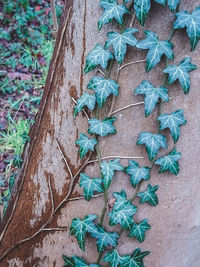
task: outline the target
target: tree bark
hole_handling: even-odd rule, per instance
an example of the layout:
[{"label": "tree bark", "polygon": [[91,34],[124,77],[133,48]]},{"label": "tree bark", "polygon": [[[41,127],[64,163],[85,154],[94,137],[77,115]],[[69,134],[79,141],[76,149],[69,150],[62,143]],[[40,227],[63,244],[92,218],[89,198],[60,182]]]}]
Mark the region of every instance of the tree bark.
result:
[{"label": "tree bark", "polygon": [[[96,43],[104,44],[107,32],[116,29],[116,24],[109,24],[97,34],[97,21],[102,12],[98,1],[88,0],[67,0],[63,13],[53,57],[50,67],[44,93],[35,125],[31,131],[31,141],[26,147],[24,154],[24,163],[17,180],[9,206],[1,227],[0,246],[0,266],[63,266],[62,254],[83,256],[88,262],[95,262],[98,256],[94,239],[86,238],[86,253],[81,251],[74,236],[70,236],[69,229],[72,219],[76,217],[82,218],[91,212],[99,215],[104,204],[103,197],[99,196],[88,202],[82,198],[78,199],[83,193],[78,184],[80,170],[94,177],[99,177],[99,168],[95,161],[87,165],[87,160],[80,160],[75,142],[81,132],[86,134],[88,126],[87,120],[83,112],[74,120],[73,115],[74,103],[72,99],[77,99],[86,90],[88,82],[95,73],[95,70],[84,76],[85,58]],[[200,108],[199,93],[199,80],[200,70],[191,73],[191,91],[188,96],[184,96],[179,83],[170,86],[169,93],[173,99],[168,103],[163,105],[163,112],[170,112],[183,107],[188,124],[181,128],[181,137],[176,148],[183,154],[180,163],[180,174],[176,177],[170,174],[158,174],[158,167],[152,169],[150,184],[159,185],[158,196],[160,204],[156,207],[151,207],[147,205],[138,205],[138,214],[134,217],[139,220],[148,218],[152,228],[147,232],[145,241],[141,245],[137,242],[123,234],[119,242],[119,251],[122,255],[130,253],[139,246],[144,250],[150,250],[151,254],[145,258],[145,265],[157,267],[200,267],[200,255],[199,251],[200,243],[199,233],[200,221],[200,204],[199,153],[200,149],[199,134],[199,112]],[[140,165],[149,165],[145,149],[135,145],[140,131],[157,131],[157,111],[147,118],[144,117],[144,105],[138,105],[116,113],[117,120],[115,124],[117,131],[117,135],[99,138],[102,157],[113,156],[145,157],[137,160]],[[122,70],[119,77],[120,93],[116,100],[114,110],[118,109],[129,104],[142,101],[144,97],[134,96],[133,91],[144,79],[150,81],[156,86],[160,86],[163,78],[164,60],[153,69],[145,74],[145,62],[132,65]],[[166,40],[175,16],[167,8],[154,3],[147,21],[146,28],[156,32],[162,40]],[[200,67],[199,44],[194,52],[190,52],[189,40],[184,30],[178,30],[173,38],[175,58],[175,63],[179,63],[186,55],[191,56],[193,63]],[[109,200],[113,191],[120,191],[124,187],[130,197],[133,191],[128,176],[119,172],[116,176],[109,192]],[[129,48],[125,63],[145,59],[147,53],[139,51],[135,48]],[[198,1],[183,0],[181,4],[181,10],[192,10],[198,6]],[[102,111],[102,115],[109,112],[110,101]],[[173,145],[170,135],[167,130],[165,134],[170,141],[169,150]],[[117,66],[115,64],[111,76],[114,80]],[[120,160],[124,166],[128,166],[128,160]],[[142,30],[138,22],[133,26]],[[145,183],[140,190],[147,188]],[[143,35],[139,34],[138,38],[143,39]]]}]

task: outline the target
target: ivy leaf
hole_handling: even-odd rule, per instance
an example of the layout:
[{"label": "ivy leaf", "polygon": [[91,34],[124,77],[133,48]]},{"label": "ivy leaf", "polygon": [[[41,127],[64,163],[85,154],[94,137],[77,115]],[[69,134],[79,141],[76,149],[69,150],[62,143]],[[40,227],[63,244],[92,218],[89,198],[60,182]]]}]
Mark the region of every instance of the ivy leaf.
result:
[{"label": "ivy leaf", "polygon": [[149,132],[143,132],[141,133],[140,134],[137,143],[139,145],[145,144],[146,146],[146,150],[150,161],[154,159],[157,154],[159,149],[162,148],[166,149],[167,147],[167,141],[166,137],[161,134],[153,134]]},{"label": "ivy leaf", "polygon": [[74,259],[72,258],[70,258],[63,254],[62,256],[65,263],[63,266],[64,267],[70,267],[70,266],[74,267],[75,265]]},{"label": "ivy leaf", "polygon": [[123,0],[123,3],[126,4],[130,2],[132,2],[132,0]]},{"label": "ivy leaf", "polygon": [[147,167],[139,167],[138,163],[135,161],[129,160],[129,166],[128,166],[125,168],[125,172],[131,176],[131,183],[134,188],[137,186],[142,179],[146,180],[150,179],[150,169]]},{"label": "ivy leaf", "polygon": [[104,25],[110,22],[114,19],[116,19],[117,22],[122,25],[123,23],[123,16],[124,14],[128,14],[130,13],[125,5],[122,4],[118,5],[116,1],[105,0],[101,0],[100,2],[100,6],[104,8],[104,10],[103,14],[99,20],[98,23],[98,30],[100,31],[103,25]]},{"label": "ivy leaf", "polygon": [[176,11],[176,9],[178,6],[181,0],[167,0],[168,4],[169,7],[172,12]]},{"label": "ivy leaf", "polygon": [[166,113],[160,115],[157,119],[159,122],[160,120],[160,130],[162,130],[168,128],[169,128],[173,139],[175,144],[178,140],[180,135],[180,127],[181,125],[185,125],[187,122],[183,116],[184,112],[183,110],[176,110],[176,111],[170,114]]},{"label": "ivy leaf", "polygon": [[88,55],[86,59],[86,66],[84,70],[85,74],[92,70],[98,65],[99,65],[104,69],[106,68],[110,59],[113,59],[113,55],[109,50],[103,49],[105,48],[101,45],[99,44],[98,43]]},{"label": "ivy leaf", "polygon": [[127,50],[127,45],[136,46],[137,40],[137,39],[132,35],[138,31],[138,30],[134,28],[127,28],[122,34],[115,32],[109,32],[108,35],[107,33],[108,39],[105,44],[106,49],[107,48],[111,46],[113,46],[115,58],[120,65],[123,61]]},{"label": "ivy leaf", "polygon": [[113,195],[116,200],[114,204],[114,207],[112,207],[116,210],[119,210],[123,208],[127,203],[128,199],[127,201],[127,196],[125,190],[122,190],[121,193],[115,192],[114,191]]},{"label": "ivy leaf", "polygon": [[144,26],[148,13],[151,7],[151,1],[149,0],[135,0],[134,3],[134,8],[136,16],[142,26]]},{"label": "ivy leaf", "polygon": [[150,204],[151,206],[155,206],[158,205],[158,198],[156,194],[154,193],[158,190],[159,186],[155,185],[157,186],[151,186],[151,184],[148,184],[146,191],[138,193],[137,196],[140,197],[140,203],[142,204],[146,202]]},{"label": "ivy leaf", "polygon": [[74,255],[71,257],[73,258],[69,258],[64,255],[63,254],[63,258],[66,264],[62,267],[66,267],[64,266],[68,267],[72,266],[73,267],[100,267],[100,265],[96,264],[88,264],[81,258]]},{"label": "ivy leaf", "polygon": [[81,133],[80,132],[80,137],[75,143],[80,147],[79,150],[80,157],[81,159],[86,155],[89,150],[94,151],[94,149],[95,145],[99,142],[95,139],[89,139],[85,134]]},{"label": "ivy leaf", "polygon": [[97,231],[97,229],[94,223],[92,222],[98,217],[97,215],[89,214],[82,220],[78,218],[74,218],[71,225],[70,230],[71,235],[75,235],[76,239],[77,238],[79,246],[84,252],[85,250],[85,236],[87,232],[92,233],[96,233]]},{"label": "ivy leaf", "polygon": [[101,77],[93,77],[90,81],[88,85],[88,89],[94,90],[96,95],[97,102],[99,107],[102,107],[103,105],[106,101],[107,97],[111,94],[117,96],[118,94],[119,85],[113,80],[109,79],[105,79]]},{"label": "ivy leaf", "polygon": [[116,171],[123,171],[124,169],[124,167],[119,163],[119,159],[115,159],[108,162],[104,161],[101,163],[100,168],[101,166],[101,171],[103,175],[103,179],[104,189],[107,190],[110,185],[111,182],[113,178],[115,170]]},{"label": "ivy leaf", "polygon": [[84,191],[84,198],[88,201],[92,198],[94,191],[100,192],[104,192],[102,185],[102,179],[100,178],[91,178],[85,174],[84,173],[80,173],[81,179],[79,185],[80,183],[80,187],[83,187]]},{"label": "ivy leaf", "polygon": [[176,65],[171,65],[164,69],[163,73],[168,73],[169,75],[168,84],[171,84],[177,80],[180,82],[184,92],[186,95],[189,91],[190,87],[190,77],[188,72],[192,71],[197,69],[197,66],[191,63],[191,58],[189,57],[187,57],[183,60],[182,60],[178,66]]},{"label": "ivy leaf", "polygon": [[175,148],[166,156],[165,156],[158,158],[155,162],[155,164],[160,165],[161,167],[159,171],[161,173],[167,171],[176,175],[179,173],[179,165],[178,160],[182,159],[181,158],[181,153],[176,151],[176,148]]},{"label": "ivy leaf", "polygon": [[[126,229],[130,229],[133,223],[133,216],[136,212],[137,211],[137,207],[133,205],[132,205],[131,201],[127,200],[126,193],[123,189],[121,193],[122,194],[126,197],[125,199],[117,199],[115,203],[114,204],[113,210],[107,215],[111,217],[110,218],[109,224],[112,226],[118,224],[120,224],[122,228]],[[119,192],[117,196],[116,194],[117,198],[119,196]],[[116,193],[112,194],[115,196]]]},{"label": "ivy leaf", "polygon": [[164,86],[155,88],[154,87],[149,81],[143,80],[142,82],[134,91],[136,95],[140,94],[145,95],[145,117],[148,117],[153,111],[159,99],[159,98],[167,102],[169,101],[168,91]]},{"label": "ivy leaf", "polygon": [[174,23],[174,29],[178,29],[185,28],[186,26],[187,33],[190,39],[191,50],[194,50],[197,44],[200,39],[200,7],[196,7],[191,14],[187,11],[181,11],[177,13],[176,14],[177,19],[176,20]]},{"label": "ivy leaf", "polygon": [[74,117],[76,117],[76,115],[85,107],[83,106],[87,106],[89,108],[87,109],[93,110],[95,108],[96,98],[94,95],[90,95],[89,93],[84,93],[77,101],[77,103],[74,109]]},{"label": "ivy leaf", "polygon": [[128,259],[120,266],[125,267],[144,267],[143,261],[144,257],[150,254],[150,252],[148,251],[141,252],[141,250],[142,249],[138,248],[134,250],[132,255],[130,259]]},{"label": "ivy leaf", "polygon": [[105,256],[102,261],[106,262],[110,262],[110,267],[115,267],[120,266],[125,262],[126,262],[130,259],[130,255],[128,255],[120,256],[117,250],[115,249],[111,251],[110,251],[105,254]]},{"label": "ivy leaf", "polygon": [[143,32],[145,33],[147,37],[143,40],[137,43],[136,47],[140,49],[147,49],[149,50],[147,56],[146,71],[149,72],[152,68],[156,66],[156,64],[160,62],[162,56],[165,55],[168,59],[173,60],[174,56],[173,49],[172,51],[173,44],[169,41],[167,40],[163,41],[159,41],[157,34],[151,31],[146,30],[146,31]]},{"label": "ivy leaf", "polygon": [[142,243],[144,241],[145,237],[145,232],[151,228],[152,227],[148,224],[148,220],[146,219],[142,220],[141,222],[137,223],[134,222],[132,227],[130,231],[129,237],[136,237],[139,242]]},{"label": "ivy leaf", "polygon": [[95,134],[99,135],[103,137],[108,135],[109,134],[115,134],[116,132],[116,130],[113,124],[113,123],[116,119],[116,117],[109,117],[102,120],[103,121],[96,119],[91,119],[87,122],[91,125],[90,126],[88,130],[88,133],[91,134]]},{"label": "ivy leaf", "polygon": [[113,232],[106,232],[103,227],[102,227],[98,225],[97,227],[97,231],[91,233],[91,236],[97,239],[97,248],[98,252],[103,252],[105,248],[109,245],[114,247],[117,246],[117,240],[119,237],[119,235],[117,233]]}]

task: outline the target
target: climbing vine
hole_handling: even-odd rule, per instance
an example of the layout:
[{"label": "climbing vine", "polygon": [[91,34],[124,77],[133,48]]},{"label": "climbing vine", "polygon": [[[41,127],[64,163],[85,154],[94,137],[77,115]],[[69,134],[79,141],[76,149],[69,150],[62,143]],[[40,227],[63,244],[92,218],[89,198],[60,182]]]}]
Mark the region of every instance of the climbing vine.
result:
[{"label": "climbing vine", "polygon": [[[176,110],[169,114],[162,112],[162,101],[170,102],[167,86],[178,80],[182,87],[184,94],[190,93],[190,78],[189,73],[197,68],[191,61],[191,57],[186,57],[177,65],[169,63],[174,59],[173,45],[172,40],[175,30],[185,28],[189,37],[192,51],[200,39],[200,7],[195,8],[191,13],[187,11],[178,11],[181,0],[153,0],[162,5],[168,4],[169,8],[174,14],[174,22],[166,40],[160,40],[158,33],[147,30],[143,33],[147,36],[141,41],[136,39],[135,35],[139,30],[133,27],[135,16],[143,27],[151,6],[151,0],[123,0],[123,4],[119,4],[116,0],[100,0],[100,5],[103,9],[103,13],[98,22],[99,32],[104,25],[114,20],[120,25],[120,32],[109,32],[105,44],[96,44],[86,59],[85,74],[98,68],[99,76],[92,77],[88,85],[89,92],[82,94],[76,103],[74,110],[74,118],[80,112],[84,112],[88,121],[88,134],[81,133],[75,144],[79,147],[80,158],[89,160],[92,154],[96,153],[100,170],[100,177],[89,177],[87,173],[81,172],[79,185],[83,190],[84,197],[88,202],[95,196],[95,192],[103,193],[105,203],[99,218],[96,214],[89,214],[82,218],[73,218],[69,232],[75,236],[81,249],[85,252],[85,239],[87,234],[96,240],[98,255],[93,264],[89,264],[83,259],[75,255],[71,257],[63,255],[65,266],[98,266],[105,261],[111,267],[121,266],[131,266],[140,267],[144,266],[143,259],[151,253],[137,248],[129,255],[120,255],[117,247],[121,234],[125,231],[129,237],[135,239],[140,243],[144,241],[146,233],[151,227],[147,218],[137,222],[133,217],[140,209],[133,203],[137,197],[140,204],[146,203],[152,206],[158,205],[158,198],[156,194],[159,186],[149,183],[153,166],[158,164],[160,173],[168,171],[176,176],[179,172],[179,162],[182,154],[176,150],[176,144],[180,136],[181,126],[186,124],[183,110]],[[133,158],[129,160],[129,165],[125,167],[120,162],[120,157],[110,160],[102,160],[99,147],[100,137],[116,134],[115,122],[117,117],[111,116],[124,108],[114,111],[115,99],[119,93],[119,80],[120,72],[124,67],[146,61],[146,72],[150,71],[164,58],[166,63],[163,72],[163,82],[159,87],[155,87],[150,81],[144,79],[134,91],[135,95],[144,95],[144,102],[144,111],[145,117],[149,117],[156,107],[158,108],[158,132],[154,133],[146,131],[139,133],[137,145],[145,146],[150,166],[140,166]],[[124,172],[130,176],[130,183],[133,188],[132,198],[128,199],[126,191],[122,188],[120,192],[112,192],[114,200],[108,213],[108,193],[110,186],[117,171]],[[147,58],[143,60],[123,64],[128,45],[143,50],[147,50]],[[163,156],[159,155],[160,149],[167,149],[167,139],[163,133],[163,129],[169,129],[175,146]],[[103,118],[99,116],[99,110],[103,108],[110,94],[112,99],[108,116]],[[120,225],[121,229],[118,233],[107,231],[104,219],[108,214],[110,226]],[[109,78],[115,60],[118,65],[115,80]],[[90,119],[85,109],[95,111],[96,116]],[[147,181],[146,190],[140,191],[141,184]]]}]

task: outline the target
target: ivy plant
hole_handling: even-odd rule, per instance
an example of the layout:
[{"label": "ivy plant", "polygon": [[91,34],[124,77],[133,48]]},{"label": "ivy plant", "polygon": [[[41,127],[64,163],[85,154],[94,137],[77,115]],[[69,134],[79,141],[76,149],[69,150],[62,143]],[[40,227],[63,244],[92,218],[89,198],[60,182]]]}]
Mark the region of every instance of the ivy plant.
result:
[{"label": "ivy plant", "polygon": [[[179,175],[179,162],[181,158],[181,153],[177,151],[176,144],[180,137],[182,126],[187,123],[182,109],[169,112],[171,113],[162,112],[162,103],[170,101],[169,95],[170,85],[178,80],[185,94],[189,93],[191,84],[190,79],[190,72],[197,69],[196,65],[192,63],[190,57],[186,57],[178,63],[168,63],[174,59],[174,55],[172,38],[175,30],[185,28],[189,37],[192,51],[200,39],[200,7],[195,8],[192,12],[184,11],[178,11],[181,0],[154,0],[158,5],[167,5],[174,14],[174,22],[168,38],[161,39],[158,33],[148,30],[143,31],[146,36],[143,40],[137,39],[136,33],[141,31],[141,27],[137,29],[127,24],[129,20],[134,21],[134,13],[140,24],[144,26],[148,14],[153,0],[125,0],[119,2],[115,0],[100,0],[100,6],[103,12],[98,21],[99,32],[106,23],[117,23],[119,31],[108,31],[107,38],[104,44],[96,44],[86,57],[85,74],[101,67],[99,72],[94,73],[87,86],[90,92],[84,92],[77,101],[74,111],[75,117],[86,108],[91,110],[92,117],[88,118],[88,132],[89,136],[85,133],[81,133],[75,144],[79,147],[80,159],[86,162],[90,159],[91,155],[96,155],[98,159],[91,162],[97,162],[100,172],[98,177],[90,177],[87,173],[81,172],[79,183],[86,201],[92,201],[96,193],[104,195],[104,205],[98,214],[89,214],[82,218],[74,218],[71,223],[70,232],[76,239],[81,250],[85,251],[86,240],[87,236],[96,240],[98,258],[89,263],[83,258],[76,255],[69,257],[63,254],[64,266],[99,266],[104,263],[112,267],[122,266],[127,267],[143,267],[145,258],[150,252],[136,248],[132,253],[121,255],[117,246],[123,232],[136,243],[143,243],[151,227],[151,222],[147,217],[138,222],[135,218],[140,209],[140,205],[148,205],[154,207],[158,205],[158,197],[157,193],[159,186],[149,181],[152,175],[151,171],[154,167],[160,173],[167,172],[171,175]],[[146,72],[150,71],[161,61],[165,60],[165,67],[159,71],[163,76],[163,84],[153,85],[150,80],[143,80],[134,90],[134,95],[144,95],[144,109],[145,117],[151,116],[157,110],[158,114],[157,119],[158,128],[152,132],[148,130],[138,133],[137,145],[141,148],[145,147],[149,163],[146,167],[131,159],[126,167],[122,165],[119,158],[112,158],[111,156],[104,160],[101,158],[100,143],[102,139],[106,141],[106,137],[116,134],[117,130],[115,124],[117,117],[113,117],[114,99],[119,96],[119,74],[121,69],[132,64],[131,62],[123,65],[128,49],[147,50],[146,63]],[[116,180],[121,178],[121,173],[133,192],[131,197],[123,188],[117,192],[112,192],[112,185]],[[118,66],[116,78],[112,79],[112,67],[116,62]],[[104,221],[105,216],[109,216],[107,220],[111,228],[116,226],[122,230],[110,230]],[[174,148],[168,150],[170,136],[172,136]],[[106,112],[98,112],[106,105]],[[112,97],[110,108],[107,100]],[[108,116],[104,114],[110,109]]]}]

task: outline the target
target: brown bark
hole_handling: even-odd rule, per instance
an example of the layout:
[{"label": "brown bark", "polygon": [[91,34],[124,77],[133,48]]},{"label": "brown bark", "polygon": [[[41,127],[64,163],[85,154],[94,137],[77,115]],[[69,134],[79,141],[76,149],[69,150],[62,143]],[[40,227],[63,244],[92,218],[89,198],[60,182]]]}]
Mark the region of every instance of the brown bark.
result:
[{"label": "brown bark", "polygon": [[[68,0],[64,9],[55,49],[39,113],[34,127],[31,132],[31,142],[27,146],[24,155],[24,164],[16,184],[13,195],[1,228],[0,266],[59,266],[63,265],[62,254],[83,256],[90,262],[95,262],[98,256],[95,247],[95,240],[87,238],[85,254],[80,250],[74,237],[69,234],[69,227],[74,217],[83,217],[89,213],[100,213],[104,203],[102,196],[87,202],[83,199],[71,201],[68,200],[82,195],[82,191],[77,184],[79,176],[74,177],[84,165],[84,161],[80,160],[75,142],[81,132],[86,133],[88,125],[85,115],[81,113],[75,120],[72,115],[74,104],[71,97],[76,99],[85,91],[90,78],[94,75],[95,71],[85,75],[83,71],[86,56],[97,42],[103,44],[106,39],[106,32],[114,29],[116,24],[108,24],[98,35],[97,30],[97,20],[102,12],[97,1],[87,0]],[[170,174],[158,174],[158,168],[154,167],[151,176],[151,184],[160,186],[158,193],[159,205],[153,208],[146,205],[139,206],[139,211],[135,219],[149,218],[149,222],[152,226],[151,230],[147,232],[146,239],[141,245],[129,238],[124,233],[119,242],[119,250],[121,254],[131,253],[134,249],[140,246],[143,250],[150,250],[151,254],[145,260],[146,266],[163,267],[196,267],[200,266],[200,260],[199,247],[200,243],[199,234],[200,183],[198,166],[200,145],[199,138],[199,69],[191,74],[191,93],[184,97],[179,82],[170,87],[170,96],[174,98],[170,103],[163,105],[163,111],[168,112],[183,108],[188,121],[187,125],[181,128],[181,137],[176,147],[183,155],[180,165],[180,174],[176,177]],[[117,129],[117,135],[99,139],[102,157],[111,155],[132,156],[143,156],[137,161],[142,165],[149,165],[144,149],[135,145],[138,135],[142,131],[157,132],[157,110],[149,118],[144,119],[144,107],[140,105],[116,113],[117,119],[115,125]],[[142,101],[143,97],[133,96],[133,90],[145,79],[150,80],[154,85],[158,86],[162,83],[164,63],[163,61],[149,73],[145,73],[144,63],[129,66],[121,71],[119,79],[120,89],[120,95],[115,102],[115,110],[131,103]],[[167,8],[154,4],[147,21],[146,28],[158,32],[160,39],[166,39],[174,17]],[[199,51],[199,44],[194,52],[190,52],[189,41],[185,31],[177,31],[173,39],[176,64],[187,55],[191,56],[194,63],[200,68]],[[119,191],[124,187],[130,197],[134,189],[130,186],[128,176],[118,173],[109,193],[109,199],[113,191]],[[146,53],[131,47],[128,52],[125,63],[146,58]],[[83,171],[92,176],[99,176],[99,164],[93,163],[86,166]],[[183,0],[181,6],[181,10],[187,9],[191,10],[198,6],[198,1]],[[64,198],[66,202],[52,215],[52,203],[57,208]],[[110,105],[110,101],[102,111],[107,115]],[[166,131],[166,135],[170,141],[169,150],[172,146],[170,134]],[[115,78],[116,66],[114,65],[111,77]],[[51,229],[59,227],[68,229],[58,231]],[[73,175],[71,175],[65,161],[66,160]],[[121,160],[124,165],[128,164],[127,160]],[[42,226],[51,230],[42,231]],[[137,21],[135,27],[141,29]],[[53,194],[54,202],[50,201]],[[146,188],[145,184],[142,189]]]}]

